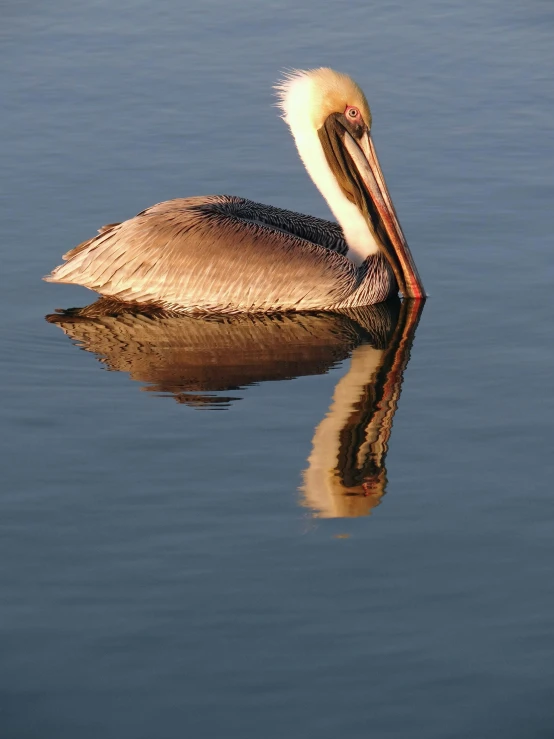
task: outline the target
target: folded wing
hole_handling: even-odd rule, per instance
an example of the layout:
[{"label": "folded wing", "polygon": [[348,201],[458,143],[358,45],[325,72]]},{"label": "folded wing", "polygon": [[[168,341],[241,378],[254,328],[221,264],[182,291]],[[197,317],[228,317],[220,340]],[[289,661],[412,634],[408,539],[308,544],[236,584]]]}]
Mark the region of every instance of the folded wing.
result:
[{"label": "folded wing", "polygon": [[49,281],[80,284],[104,295],[128,302],[151,304],[189,312],[217,311],[242,312],[324,309],[345,300],[357,287],[359,278],[355,265],[343,255],[346,248],[340,227],[329,222],[227,196],[213,196],[168,201],[154,206],[125,222],[104,227],[97,236],[64,255],[65,262],[44,279]]}]

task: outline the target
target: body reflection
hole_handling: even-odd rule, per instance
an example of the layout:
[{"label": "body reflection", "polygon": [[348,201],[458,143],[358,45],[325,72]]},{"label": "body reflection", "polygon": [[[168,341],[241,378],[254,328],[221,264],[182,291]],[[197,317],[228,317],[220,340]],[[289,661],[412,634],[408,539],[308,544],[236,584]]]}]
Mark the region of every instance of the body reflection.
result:
[{"label": "body reflection", "polygon": [[350,369],[337,384],[329,413],[316,428],[308,468],[304,473],[303,502],[321,517],[366,515],[377,504],[385,491],[386,478],[385,459],[403,374],[423,304],[411,301],[395,301],[338,313],[221,316],[205,318],[161,313],[118,313],[118,306],[104,299],[84,309],[75,309],[46,316],[47,320],[58,325],[80,348],[93,353],[111,370],[128,372],[132,379],[146,384],[144,390],[172,395],[178,402],[197,407],[222,408],[239,399],[236,391],[254,383],[325,373],[335,364],[352,354]]}]

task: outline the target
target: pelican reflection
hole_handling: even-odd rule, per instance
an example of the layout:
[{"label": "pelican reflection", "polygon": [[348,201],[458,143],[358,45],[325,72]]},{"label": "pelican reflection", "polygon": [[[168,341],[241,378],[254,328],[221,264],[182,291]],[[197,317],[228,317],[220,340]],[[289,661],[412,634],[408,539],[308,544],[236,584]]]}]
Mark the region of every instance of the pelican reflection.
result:
[{"label": "pelican reflection", "polygon": [[414,301],[403,301],[395,327],[384,346],[377,343],[365,342],[353,349],[349,371],[337,382],[329,412],[315,429],[308,466],[304,473],[303,502],[320,517],[351,517],[367,515],[379,504],[385,492],[387,479],[385,462],[393,420],[400,394],[404,371],[407,365],[422,306]]},{"label": "pelican reflection", "polygon": [[118,306],[104,298],[89,306],[48,315],[47,320],[60,326],[66,335],[81,348],[94,354],[110,370],[128,372],[131,378],[144,384],[143,390],[172,395],[177,401],[195,407],[224,408],[241,398],[236,392],[252,384],[324,373],[351,354],[350,368],[337,384],[329,412],[316,428],[302,488],[302,502],[322,518],[367,515],[385,493],[386,479],[385,461],[392,423],[415,331],[423,305],[421,301],[393,301],[336,313],[302,313],[197,317],[160,312],[144,313],[119,312]]}]

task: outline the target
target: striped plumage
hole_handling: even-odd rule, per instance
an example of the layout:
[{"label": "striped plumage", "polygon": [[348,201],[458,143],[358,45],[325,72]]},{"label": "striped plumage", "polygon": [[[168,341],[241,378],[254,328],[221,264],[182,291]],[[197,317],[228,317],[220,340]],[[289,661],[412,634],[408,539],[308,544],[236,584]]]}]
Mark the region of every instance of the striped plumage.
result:
[{"label": "striped plumage", "polygon": [[64,255],[66,262],[45,279],[57,282],[76,282],[100,293],[130,303],[153,304],[165,308],[190,312],[259,312],[324,309],[367,305],[385,300],[395,288],[394,276],[382,254],[370,255],[359,269],[345,255],[347,245],[337,224],[231,196],[208,196],[163,202],[144,211],[133,219],[106,227],[94,238]]}]

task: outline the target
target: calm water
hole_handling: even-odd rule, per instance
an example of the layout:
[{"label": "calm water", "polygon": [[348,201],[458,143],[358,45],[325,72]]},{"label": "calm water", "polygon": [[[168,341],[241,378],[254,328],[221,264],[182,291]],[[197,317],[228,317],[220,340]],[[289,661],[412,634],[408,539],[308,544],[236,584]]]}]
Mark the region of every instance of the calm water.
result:
[{"label": "calm water", "polygon": [[[0,368],[2,448],[0,567],[0,734],[8,739],[172,739],[176,737],[426,737],[547,737],[554,733],[554,532],[553,247],[554,158],[552,145],[554,13],[551,3],[460,2],[291,2],[89,2],[9,3],[0,1],[2,293]],[[88,304],[95,296],[84,289],[40,282],[65,250],[91,236],[100,225],[129,217],[150,204],[176,196],[227,192],[325,217],[329,212],[304,173],[285,127],[272,107],[271,87],[283,68],[324,64],[352,73],[365,89],[373,109],[375,142],[398,212],[430,296],[422,315],[396,303],[362,315],[229,323],[170,322],[129,317],[90,324],[45,322],[55,308]]]}]

